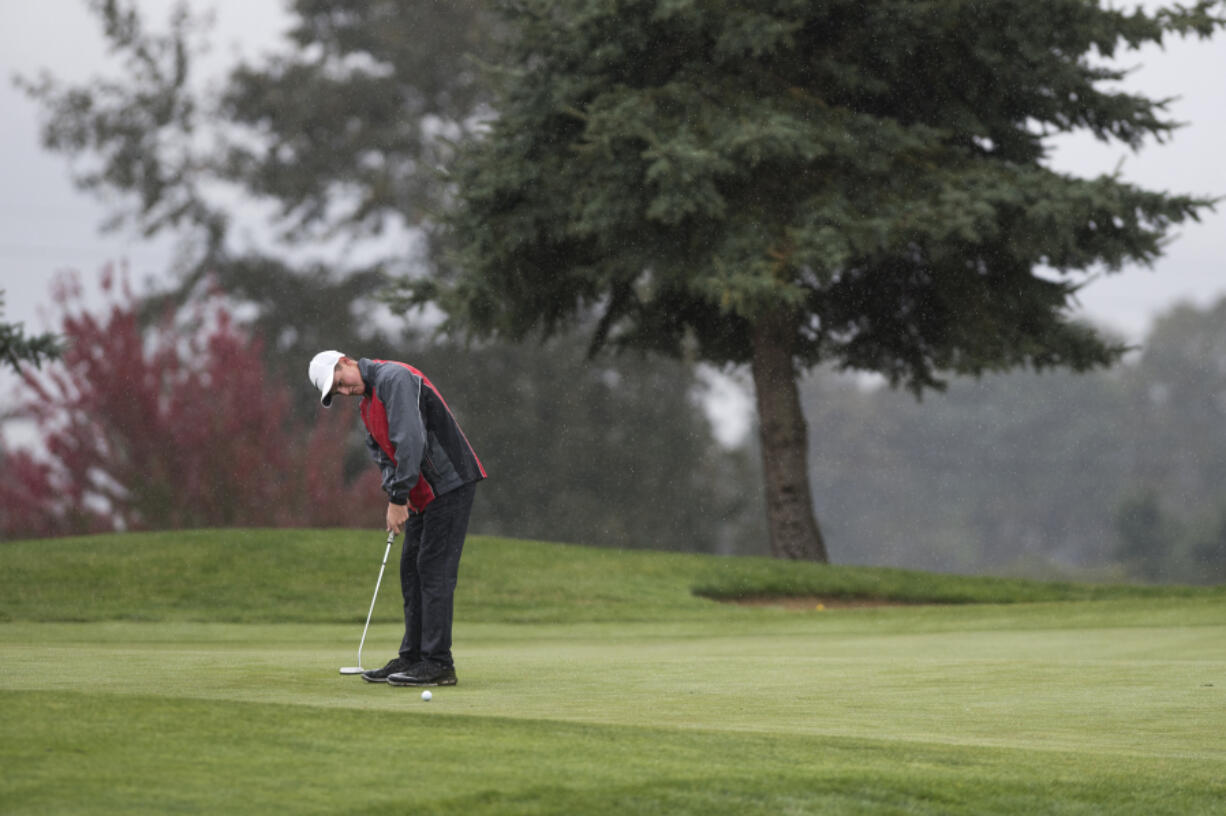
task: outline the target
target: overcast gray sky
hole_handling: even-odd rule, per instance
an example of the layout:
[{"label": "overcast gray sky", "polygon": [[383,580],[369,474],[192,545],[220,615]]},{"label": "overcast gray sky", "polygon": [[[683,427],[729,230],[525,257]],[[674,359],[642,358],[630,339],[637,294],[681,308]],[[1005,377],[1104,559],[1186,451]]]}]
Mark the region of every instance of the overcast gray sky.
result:
[{"label": "overcast gray sky", "polygon": [[[108,212],[106,205],[72,187],[65,158],[42,151],[38,140],[38,109],[10,81],[15,72],[31,77],[44,68],[69,81],[116,70],[107,58],[97,25],[84,0],[0,0],[0,178],[0,289],[6,290],[5,320],[26,323],[28,331],[42,330],[38,307],[48,304],[48,281],[56,271],[73,267],[89,279],[105,262],[126,259],[135,281],[163,276],[170,254],[169,242],[143,243],[130,235],[100,234],[97,227]],[[1105,147],[1086,136],[1059,141],[1054,160],[1056,167],[1088,176],[1110,171],[1122,160],[1126,179],[1155,190],[1226,196],[1226,35],[1213,42],[1171,40],[1166,49],[1126,53],[1120,64],[1140,66],[1125,86],[1151,95],[1180,97],[1171,110],[1175,119],[1191,123],[1166,145],[1151,145],[1137,155],[1120,146]],[[1082,295],[1083,312],[1139,341],[1154,314],[1183,299],[1205,305],[1226,294],[1226,280],[1221,271],[1226,239],[1226,201],[1201,223],[1184,227],[1154,270],[1134,269],[1093,282]],[[217,20],[209,65],[215,72],[238,50],[250,55],[274,48],[288,21],[281,0],[191,0],[193,9],[216,8]],[[142,0],[158,25],[164,24],[170,1]]]}]

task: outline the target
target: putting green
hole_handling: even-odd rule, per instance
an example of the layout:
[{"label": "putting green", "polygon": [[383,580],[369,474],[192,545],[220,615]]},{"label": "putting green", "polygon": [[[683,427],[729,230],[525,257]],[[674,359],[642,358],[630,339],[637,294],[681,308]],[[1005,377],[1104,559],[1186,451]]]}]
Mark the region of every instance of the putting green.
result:
[{"label": "putting green", "polygon": [[[873,613],[847,633],[833,617],[773,617],[755,625],[705,627],[699,624],[459,625],[456,632],[460,686],[439,690],[428,707],[412,691],[371,684],[335,673],[339,665],[353,663],[353,627],[330,625],[154,624],[3,624],[0,689],[98,693],[387,710],[620,725],[896,740],[915,742],[1226,760],[1226,625],[898,632],[912,612],[904,609]],[[380,665],[398,641],[395,626],[373,625],[364,658],[367,666]],[[944,618],[974,617],[972,608],[944,611]]]}]

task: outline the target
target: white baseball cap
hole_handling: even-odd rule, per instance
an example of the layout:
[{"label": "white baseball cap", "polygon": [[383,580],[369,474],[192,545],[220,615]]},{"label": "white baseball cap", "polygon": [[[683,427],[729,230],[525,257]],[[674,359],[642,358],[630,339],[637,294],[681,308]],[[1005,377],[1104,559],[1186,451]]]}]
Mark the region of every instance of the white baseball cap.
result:
[{"label": "white baseball cap", "polygon": [[329,407],[331,402],[331,395],[336,365],[338,361],[347,355],[335,350],[321,351],[310,361],[308,373],[311,383],[321,391],[321,402],[324,407]]}]

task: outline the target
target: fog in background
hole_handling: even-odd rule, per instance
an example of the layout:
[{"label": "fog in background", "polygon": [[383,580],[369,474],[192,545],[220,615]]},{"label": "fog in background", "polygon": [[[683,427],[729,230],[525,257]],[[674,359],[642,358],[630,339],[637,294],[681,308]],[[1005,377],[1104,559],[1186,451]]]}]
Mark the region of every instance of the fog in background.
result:
[{"label": "fog in background", "polygon": [[[118,70],[108,59],[96,19],[82,0],[42,0],[36,3],[0,3],[0,122],[0,174],[0,287],[5,293],[3,320],[24,323],[28,333],[50,329],[49,282],[58,270],[77,269],[88,283],[104,263],[124,261],[138,286],[163,286],[169,277],[175,247],[169,236],[147,241],[127,232],[101,234],[98,227],[113,210],[112,204],[74,189],[65,157],[44,152],[39,143],[39,109],[10,80],[15,73],[34,79],[43,69],[69,84]],[[1150,189],[1213,196],[1226,195],[1226,161],[1220,157],[1226,135],[1226,41],[1170,40],[1165,48],[1122,53],[1117,64],[1137,67],[1124,87],[1154,97],[1173,97],[1169,115],[1188,124],[1166,144],[1149,144],[1137,155],[1120,145],[1103,145],[1087,134],[1052,140],[1054,167],[1086,177],[1118,170],[1126,180]],[[1226,241],[1225,203],[1199,223],[1183,227],[1153,269],[1130,268],[1094,281],[1081,294],[1080,314],[1138,344],[1148,337],[1155,319],[1184,301],[1205,309],[1226,294],[1226,279],[1220,272]],[[251,57],[275,48],[290,19],[275,0],[198,0],[189,4],[196,13],[215,8],[211,54],[196,66],[199,81],[220,77],[239,53]],[[751,426],[751,401],[736,381],[714,375],[708,407],[721,439],[730,445],[742,440]],[[841,521],[822,519],[834,536],[832,553],[838,561],[858,560],[846,537],[874,535]],[[1100,556],[1111,556],[1111,518],[1117,498],[1104,498],[1094,528],[1101,539],[1093,544]],[[819,508],[837,501],[860,512],[859,502],[838,493],[838,478],[823,470],[817,497]],[[825,392],[835,406],[820,413],[823,424],[846,420],[856,398],[841,391]],[[984,566],[964,552],[965,542],[958,541],[947,560],[931,559],[921,565],[938,568],[978,568]],[[170,11],[169,4],[144,0],[147,24],[161,27]],[[894,563],[906,560],[905,542],[894,541],[871,554]],[[957,392],[963,402],[996,403],[967,384]],[[29,444],[19,424],[11,423],[4,429],[10,444]],[[0,393],[10,393],[15,379],[6,371],[0,372]],[[1050,398],[1073,398],[1075,385],[1050,390]],[[263,228],[253,212],[252,221],[238,226],[256,236]],[[877,415],[895,417],[910,409],[877,407]],[[839,432],[826,424],[810,429],[814,437]],[[820,400],[821,383],[814,383],[808,396]],[[8,397],[0,401],[0,413],[12,406]],[[811,425],[819,418],[810,410]]]}]

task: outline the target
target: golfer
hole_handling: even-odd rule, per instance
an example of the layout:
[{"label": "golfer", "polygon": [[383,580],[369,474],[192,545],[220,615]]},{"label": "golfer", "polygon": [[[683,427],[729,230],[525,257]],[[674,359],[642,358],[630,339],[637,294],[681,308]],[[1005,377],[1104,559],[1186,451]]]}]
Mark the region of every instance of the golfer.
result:
[{"label": "golfer", "polygon": [[315,355],[309,365],[309,380],[320,390],[322,405],[329,407],[334,396],[361,397],[360,414],[367,431],[366,445],[382,473],[382,486],[389,499],[386,515],[386,531],[404,534],[400,570],[404,608],[405,630],[398,656],[379,669],[363,672],[364,680],[399,686],[455,685],[457,680],[452,652],[453,601],[462,549],[477,483],[487,474],[439,391],[423,373],[405,363],[362,358],[357,360],[332,349]]}]

